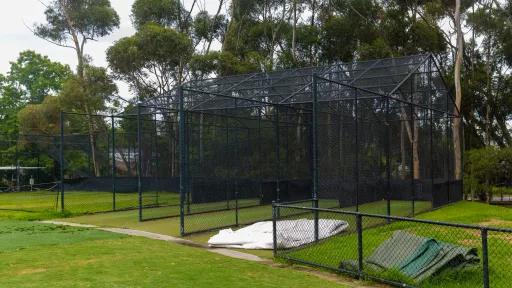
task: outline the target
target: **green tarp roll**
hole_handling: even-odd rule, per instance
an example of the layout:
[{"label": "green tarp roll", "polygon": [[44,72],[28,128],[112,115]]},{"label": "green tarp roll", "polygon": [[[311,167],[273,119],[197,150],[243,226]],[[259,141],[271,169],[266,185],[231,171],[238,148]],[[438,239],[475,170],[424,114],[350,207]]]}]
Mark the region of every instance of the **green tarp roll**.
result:
[{"label": "green tarp roll", "polygon": [[[422,237],[400,230],[394,232],[392,237],[383,242],[364,262],[364,268],[380,272],[388,270],[395,270],[412,279],[418,283],[435,274],[445,269],[460,269],[477,264],[479,261],[476,248],[468,248],[444,242],[438,241],[432,238]],[[354,270],[354,261],[345,261],[341,263],[340,268],[350,270]]]}]

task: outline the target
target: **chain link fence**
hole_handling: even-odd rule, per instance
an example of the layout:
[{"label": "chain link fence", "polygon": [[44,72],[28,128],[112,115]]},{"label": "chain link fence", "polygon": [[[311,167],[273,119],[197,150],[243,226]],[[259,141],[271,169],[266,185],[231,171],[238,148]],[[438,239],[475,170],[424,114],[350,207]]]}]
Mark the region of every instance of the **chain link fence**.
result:
[{"label": "chain link fence", "polygon": [[[512,229],[506,229],[423,220],[332,209],[324,209],[284,204],[275,204],[273,209],[274,241],[274,257],[297,263],[318,267],[364,279],[377,281],[401,287],[509,287],[512,278],[507,271],[510,261]],[[290,220],[302,219],[294,222],[294,231],[301,231],[292,235],[285,228]],[[339,232],[340,226],[344,230]]]}]

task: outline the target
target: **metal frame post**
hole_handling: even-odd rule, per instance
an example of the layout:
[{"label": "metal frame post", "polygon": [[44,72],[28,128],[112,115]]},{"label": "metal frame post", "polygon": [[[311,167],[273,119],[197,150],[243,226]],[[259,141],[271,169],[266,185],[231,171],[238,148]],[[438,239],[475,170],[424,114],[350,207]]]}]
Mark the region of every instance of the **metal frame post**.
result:
[{"label": "metal frame post", "polygon": [[137,105],[137,150],[138,154],[137,169],[137,186],[139,210],[139,221],[143,221],[143,205],[142,184],[142,151],[141,147],[142,139],[141,128],[142,130],[141,123],[141,106],[140,101]]},{"label": "metal frame post", "polygon": [[276,211],[280,208],[276,206],[276,202],[274,201],[272,201],[272,215],[273,233],[273,257],[276,257],[277,255],[277,225],[278,211]]},{"label": "metal frame post", "polygon": [[[154,159],[155,165],[154,166],[155,168],[153,172],[153,177],[156,178],[157,188],[155,192],[156,192],[155,198],[156,204],[158,207],[160,205],[159,200],[159,192],[161,188],[161,183],[160,181],[159,168],[158,137],[158,126],[157,115],[158,114],[154,113],[154,135],[153,139],[154,143],[153,148],[151,159]],[[153,157],[154,154],[154,158]]]},{"label": "metal frame post", "polygon": [[111,137],[112,145],[111,143],[112,150],[111,154],[112,160],[111,174],[112,180],[112,207],[113,211],[116,211],[116,169],[115,148],[115,125],[114,121],[115,121],[114,115],[111,115]]},{"label": "metal frame post", "polygon": [[60,154],[60,184],[61,212],[64,212],[65,208],[65,197],[64,192],[65,194],[64,181],[64,119],[65,115],[63,111],[60,111]]},{"label": "metal frame post", "polygon": [[[435,181],[434,172],[434,162],[433,153],[434,149],[433,132],[433,115],[434,111],[431,109],[429,111],[429,124],[430,128],[429,130],[430,136],[429,134],[430,140],[430,162],[431,186],[430,193],[432,197],[432,202],[434,198],[433,193],[434,195],[434,185]],[[428,64],[428,90],[429,104],[430,108],[432,108],[433,104],[432,99],[432,79],[431,81],[432,75],[432,61],[433,60],[429,59]]]},{"label": "metal frame post", "polygon": [[363,231],[362,218],[361,214],[356,214],[356,225],[358,252],[358,272],[360,277],[364,276],[363,275],[363,268],[364,270],[363,263]]},{"label": "metal frame post", "polygon": [[185,133],[186,123],[184,107],[184,100],[183,87],[179,85],[178,89],[179,105],[179,137],[180,159],[180,234],[182,237],[185,233],[185,218],[184,220],[185,212],[185,208],[186,186],[187,177],[186,174],[187,165],[186,160],[187,159],[185,141]]},{"label": "metal frame post", "polygon": [[[389,98],[386,98],[386,134],[386,183],[387,181],[386,186],[387,208],[387,215],[390,216],[391,214],[391,161],[390,157],[391,142],[390,144],[391,138],[391,133],[390,124],[389,119],[390,121],[389,112],[390,108],[389,107]],[[391,222],[387,218],[388,223]]]},{"label": "metal frame post", "polygon": [[[415,147],[414,143],[416,140],[415,129],[414,108],[413,104],[411,102],[410,107],[410,113],[411,137],[412,141],[411,142],[411,160],[410,164],[411,178],[411,193],[412,199],[411,203],[412,207],[412,217],[416,216],[415,215],[415,191],[414,160],[414,156],[415,152],[414,151]],[[411,98],[413,97],[411,93]]]},{"label": "metal frame post", "polygon": [[[312,94],[313,102],[313,113],[312,118],[313,125],[312,134],[313,154],[312,152],[313,162],[313,192],[312,190],[313,202],[314,208],[318,208],[318,182],[319,180],[318,161],[318,101],[317,75],[313,74],[312,84],[313,86]],[[316,210],[314,210],[314,237],[315,241],[319,241],[319,212]]]},{"label": "metal frame post", "polygon": [[16,192],[20,192],[20,170],[19,149],[18,145],[19,141],[19,137],[20,136],[16,137],[15,151],[15,155],[16,175]]},{"label": "metal frame post", "polygon": [[486,288],[490,287],[489,279],[488,254],[488,230],[484,228],[481,229],[482,247],[482,264],[483,280],[483,284],[484,288]]},{"label": "metal frame post", "polygon": [[354,105],[354,112],[355,120],[354,118],[355,136],[355,161],[354,166],[355,164],[354,171],[355,182],[356,200],[356,212],[359,212],[359,130],[358,132],[359,127],[358,102],[358,89],[354,88],[355,92]]},{"label": "metal frame post", "polygon": [[275,112],[274,126],[276,139],[275,151],[276,153],[276,199],[275,199],[278,204],[281,201],[280,196],[280,180],[281,174],[280,153],[280,123],[279,119],[280,115],[279,110],[279,106],[274,106]]},{"label": "metal frame post", "polygon": [[259,178],[259,193],[262,200],[260,200],[260,204],[262,204],[263,198],[263,179],[262,158],[263,160],[262,150],[261,145],[262,147],[261,124],[262,112],[262,108],[258,106],[258,153],[258,160],[257,164],[259,168],[258,170]]}]

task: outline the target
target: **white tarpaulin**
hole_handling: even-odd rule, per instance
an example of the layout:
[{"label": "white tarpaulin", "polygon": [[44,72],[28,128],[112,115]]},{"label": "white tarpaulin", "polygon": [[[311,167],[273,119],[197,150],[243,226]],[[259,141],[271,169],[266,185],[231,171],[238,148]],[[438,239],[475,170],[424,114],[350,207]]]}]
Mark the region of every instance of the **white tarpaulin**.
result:
[{"label": "white tarpaulin", "polygon": [[[243,249],[273,249],[273,226],[271,221],[266,221],[253,224],[235,231],[231,229],[224,229],[209,239],[208,243],[210,247],[236,248]],[[279,248],[291,248],[300,246],[314,241],[314,220],[306,219],[300,219],[296,220],[285,220],[277,222],[277,244]],[[347,229],[349,225],[346,221],[327,219],[319,219],[319,239],[323,239],[337,234]]]}]

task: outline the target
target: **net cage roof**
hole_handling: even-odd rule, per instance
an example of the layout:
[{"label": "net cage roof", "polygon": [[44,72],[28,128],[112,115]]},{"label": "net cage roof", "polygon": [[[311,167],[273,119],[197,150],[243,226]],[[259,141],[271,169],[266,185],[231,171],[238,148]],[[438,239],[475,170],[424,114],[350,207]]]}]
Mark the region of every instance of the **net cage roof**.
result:
[{"label": "net cage roof", "polygon": [[[421,107],[451,116],[457,117],[454,101],[444,80],[441,70],[432,54],[422,54],[409,56],[362,61],[342,62],[325,66],[298,68],[267,72],[244,74],[189,81],[182,85],[185,109],[191,111],[220,110],[273,105],[289,106],[299,104],[308,104],[313,102],[313,90],[316,89],[317,102],[327,102],[360,99],[378,99],[389,98],[396,106],[412,104],[417,107]],[[153,98],[141,104],[147,106],[158,107],[170,109],[178,109],[179,88],[175,88],[168,95]]]}]

